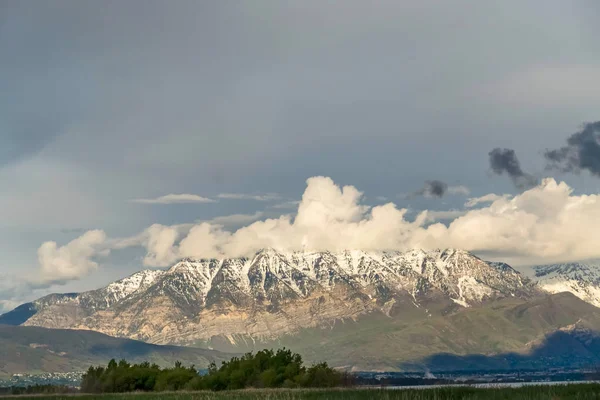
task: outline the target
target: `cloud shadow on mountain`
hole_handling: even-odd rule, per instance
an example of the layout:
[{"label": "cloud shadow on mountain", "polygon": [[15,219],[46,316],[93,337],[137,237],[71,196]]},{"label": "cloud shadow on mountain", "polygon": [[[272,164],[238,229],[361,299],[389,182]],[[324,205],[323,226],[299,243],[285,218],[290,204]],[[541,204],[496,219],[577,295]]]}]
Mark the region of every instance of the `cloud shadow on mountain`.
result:
[{"label": "cloud shadow on mountain", "polygon": [[421,361],[404,363],[400,366],[404,370],[456,371],[489,371],[545,370],[553,368],[590,368],[597,369],[600,365],[600,332],[596,332],[585,329],[576,329],[571,331],[557,331],[548,335],[541,344],[533,348],[531,352],[525,354],[512,352],[490,355],[474,354],[470,355],[436,354],[425,358]]}]

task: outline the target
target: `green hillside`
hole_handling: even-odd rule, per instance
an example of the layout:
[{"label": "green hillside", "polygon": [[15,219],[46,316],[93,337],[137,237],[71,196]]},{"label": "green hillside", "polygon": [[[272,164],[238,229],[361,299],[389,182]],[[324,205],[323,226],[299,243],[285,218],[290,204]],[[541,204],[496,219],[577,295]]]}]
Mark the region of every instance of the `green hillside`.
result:
[{"label": "green hillside", "polygon": [[124,358],[132,362],[149,361],[164,366],[171,365],[178,360],[185,364],[193,364],[200,368],[204,368],[212,361],[218,361],[230,359],[231,355],[209,350],[171,346],[160,346],[132,340],[115,338],[92,331],[68,330],[56,330],[34,327],[12,326],[0,325],[0,376],[18,373],[64,372],[85,370],[91,365],[106,364],[111,358],[120,359]]},{"label": "green hillside", "polygon": [[[393,316],[376,313],[354,320],[339,321],[330,326],[305,330],[296,335],[283,337],[277,341],[254,342],[242,336],[236,337],[236,345],[232,345],[223,338],[214,338],[210,343],[211,347],[224,351],[243,351],[265,347],[278,347],[285,346],[301,354],[308,361],[326,360],[333,366],[343,366],[357,370],[410,370],[436,368],[430,362],[433,356],[446,354],[463,356],[482,355],[490,357],[506,353],[529,354],[536,349],[543,346],[548,336],[560,330],[572,333],[569,343],[583,333],[590,336],[600,331],[600,309],[582,301],[569,292],[537,298],[529,301],[507,299],[478,307],[448,309],[441,304],[436,308],[432,303],[429,317],[425,319],[421,316],[412,312],[403,312],[401,306]],[[585,364],[596,358],[595,351],[584,343],[582,348],[572,354],[572,360],[554,360],[561,363]],[[456,364],[445,364],[448,369],[461,369],[465,364],[456,359]],[[504,367],[495,360],[490,360],[489,368]],[[207,346],[205,342],[197,346]]]}]

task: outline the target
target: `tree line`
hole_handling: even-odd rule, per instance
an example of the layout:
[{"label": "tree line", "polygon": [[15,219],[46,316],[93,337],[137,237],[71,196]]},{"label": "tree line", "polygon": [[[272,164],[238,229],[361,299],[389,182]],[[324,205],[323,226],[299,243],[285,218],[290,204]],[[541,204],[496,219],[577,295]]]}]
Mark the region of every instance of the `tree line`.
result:
[{"label": "tree line", "polygon": [[108,393],[142,391],[210,390],[214,391],[253,388],[324,388],[351,385],[352,376],[329,367],[326,363],[315,364],[309,367],[304,366],[301,356],[284,348],[276,351],[270,350],[263,350],[256,353],[247,353],[239,358],[235,357],[218,367],[214,362],[210,364],[207,373],[201,374],[194,366],[185,367],[178,361],[173,368],[161,368],[157,365],[148,363],[131,364],[124,360],[118,362],[111,360],[106,367],[90,367],[82,377],[81,391],[85,393]]},{"label": "tree line", "polygon": [[63,385],[39,384],[34,385],[30,385],[25,387],[18,386],[4,387],[0,387],[0,396],[10,395],[12,396],[17,395],[40,394],[65,394],[78,393],[79,391],[75,388]]}]

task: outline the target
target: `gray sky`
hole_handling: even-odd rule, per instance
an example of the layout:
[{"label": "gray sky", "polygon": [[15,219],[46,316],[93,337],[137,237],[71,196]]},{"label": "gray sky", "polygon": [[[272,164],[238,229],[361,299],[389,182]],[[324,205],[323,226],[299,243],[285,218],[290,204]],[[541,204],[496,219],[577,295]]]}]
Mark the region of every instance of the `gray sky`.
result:
[{"label": "gray sky", "polygon": [[[474,198],[490,193],[518,193],[508,178],[490,174],[487,152],[496,147],[515,149],[524,170],[540,178],[551,175],[568,183],[578,193],[599,193],[600,182],[588,174],[562,175],[544,170],[543,150],[563,146],[566,138],[581,128],[582,124],[600,119],[600,48],[598,22],[600,7],[596,1],[354,1],[89,1],[83,0],[42,2],[11,0],[0,2],[0,272],[8,280],[25,279],[39,270],[37,250],[44,241],[56,241],[59,247],[91,229],[102,229],[111,238],[132,237],[155,223],[175,225],[237,214],[254,215],[228,219],[231,229],[262,219],[292,212],[284,203],[300,200],[309,176],[329,176],[339,185],[353,185],[365,193],[363,204],[380,205],[382,196],[415,214],[422,209],[444,211],[461,209],[467,197],[459,191],[440,198],[408,195],[419,191],[426,181],[441,180],[451,187],[466,186]],[[143,249],[130,248],[103,258],[97,271],[66,282],[16,296],[13,284],[0,299],[15,302],[52,291],[89,289],[142,268]],[[135,203],[131,199],[154,199],[170,194],[190,194],[217,201],[169,204]],[[218,194],[232,193],[272,197],[232,199]]]}]

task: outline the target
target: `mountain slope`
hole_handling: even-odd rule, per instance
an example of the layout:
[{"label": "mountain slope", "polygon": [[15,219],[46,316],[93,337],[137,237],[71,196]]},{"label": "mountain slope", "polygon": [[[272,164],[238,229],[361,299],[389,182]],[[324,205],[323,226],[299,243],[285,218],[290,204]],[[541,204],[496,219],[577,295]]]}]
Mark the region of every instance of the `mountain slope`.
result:
[{"label": "mountain slope", "polygon": [[214,260],[183,260],[166,271],[144,271],[100,289],[79,294],[51,295],[20,307],[0,318],[29,326],[94,330],[118,337],[127,337],[159,344],[180,344],[233,352],[285,346],[302,353],[308,361],[328,361],[334,365],[365,369],[395,369],[425,365],[437,355],[469,356],[475,354],[488,357],[511,353],[526,354],[553,334],[571,329],[600,332],[600,309],[568,293],[550,295],[539,289],[545,287],[541,281],[537,284],[505,264],[486,262],[465,251],[453,250],[390,252],[367,252],[363,251],[282,253],[266,249],[249,258]]},{"label": "mountain slope", "polygon": [[235,335],[243,335],[253,340],[269,340],[310,327],[328,326],[338,320],[353,320],[371,313],[393,315],[399,313],[413,313],[420,318],[426,318],[434,311],[440,313],[504,298],[530,298],[539,294],[531,282],[509,267],[498,267],[485,262],[467,252],[455,250],[392,252],[366,252],[362,251],[281,253],[267,248],[251,258],[215,260],[183,260],[165,272],[142,272],[106,288],[54,300],[51,296],[34,302],[36,312],[24,321],[24,325],[57,328],[91,329],[119,337],[127,337],[162,344],[191,344],[209,341],[216,336],[228,338],[233,345]]},{"label": "mountain slope", "polygon": [[46,311],[59,308],[62,312],[55,314],[58,319],[54,324],[67,326],[73,321],[97,311],[106,309],[127,297],[151,286],[165,271],[143,270],[123,279],[114,282],[103,288],[82,293],[52,294],[22,305],[12,311],[0,316],[0,324],[11,325],[21,325],[40,311]]},{"label": "mountain slope", "polygon": [[179,360],[186,364],[193,364],[199,367],[205,367],[212,361],[217,362],[231,357],[216,351],[168,346],[160,346],[132,340],[115,338],[95,332],[72,330],[58,330],[35,327],[14,326],[0,325],[0,376],[21,373],[61,372],[82,371],[87,369],[91,365],[106,364],[111,358],[120,359],[124,358],[136,362],[147,361],[154,362],[160,365],[173,365],[175,361]]},{"label": "mountain slope", "polygon": [[[281,336],[275,340],[254,342],[250,338],[239,335],[234,337],[237,345],[233,346],[226,338],[212,338],[211,346],[226,351],[243,351],[266,347],[286,346],[300,353],[309,361],[326,360],[334,366],[343,366],[357,370],[415,370],[435,367],[434,362],[440,355],[453,355],[467,358],[473,356],[489,358],[508,353],[519,354],[525,358],[539,347],[544,345],[546,338],[558,332],[571,332],[576,330],[587,332],[589,336],[597,336],[600,331],[600,309],[586,303],[569,293],[537,297],[529,300],[508,298],[470,308],[458,308],[453,312],[445,314],[431,310],[431,317],[424,318],[416,313],[402,312],[389,316],[377,313],[362,316],[355,320],[339,321],[327,327],[302,329],[299,333]],[[547,360],[547,366],[580,366],[582,362],[589,362],[591,354],[580,355],[574,352],[570,360],[565,356],[560,360]],[[455,358],[452,363],[447,362],[443,365],[448,369],[464,369],[465,363],[459,358]],[[489,360],[488,368],[499,367],[497,360]]]}]

